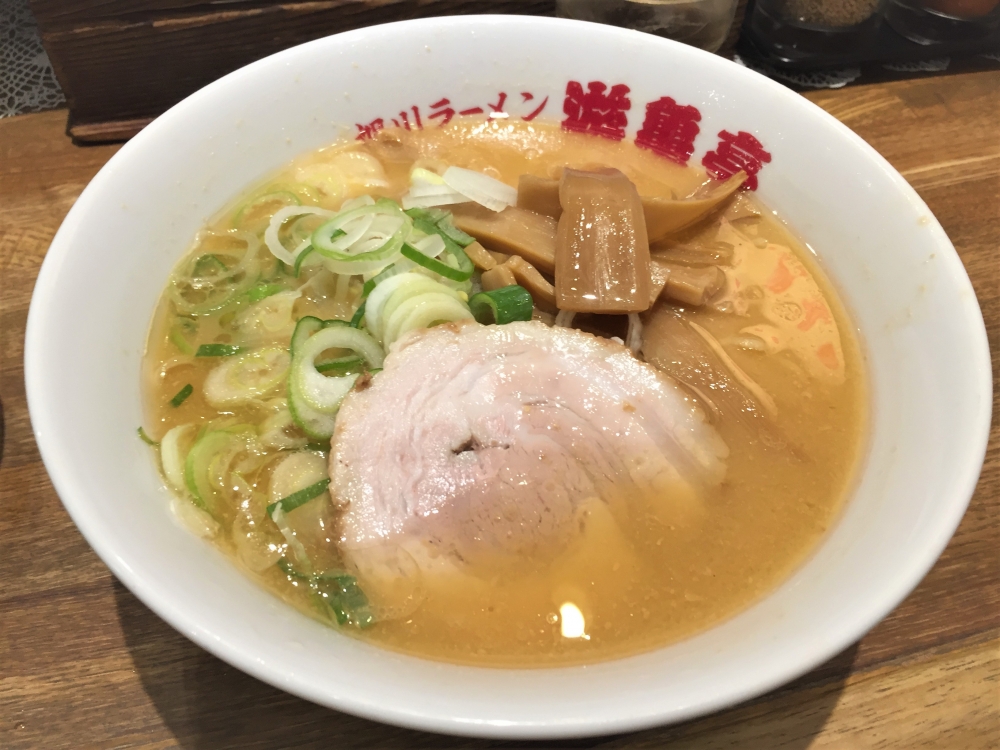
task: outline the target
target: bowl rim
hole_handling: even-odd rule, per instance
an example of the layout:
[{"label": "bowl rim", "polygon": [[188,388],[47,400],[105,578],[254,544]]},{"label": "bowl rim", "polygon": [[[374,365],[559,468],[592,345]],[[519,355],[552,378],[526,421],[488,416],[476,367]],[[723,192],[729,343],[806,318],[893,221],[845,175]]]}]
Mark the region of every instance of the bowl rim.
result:
[{"label": "bowl rim", "polygon": [[[56,291],[56,269],[73,248],[71,238],[83,216],[116,167],[196,103],[261,70],[280,63],[307,47],[320,47],[335,38],[346,43],[377,38],[388,29],[426,30],[507,27],[511,33],[528,26],[600,28],[610,45],[617,42],[684,47],[684,51],[714,65],[728,66],[733,76],[747,78],[814,116],[821,116],[892,181],[897,189],[930,217],[934,216],[913,188],[873,147],[827,112],[778,83],[724,58],[674,42],[631,30],[559,18],[486,14],[405,20],[344,32],[292,47],[249,64],[213,82],[171,107],[113,155],[82,193],[54,237],[41,268],[32,297],[26,329],[24,360],[27,399],[33,432],[46,469],[65,508],[92,548],[123,584],[162,619],[204,649],[261,681],[313,702],[368,719],[412,729],[463,736],[516,739],[557,739],[628,732],[688,719],[722,709],[767,692],[806,673],[855,642],[897,606],[923,579],[945,548],[961,520],[977,484],[988,444],[992,406],[992,371],[987,333],[978,300],[969,321],[978,344],[970,355],[977,360],[978,387],[987,405],[965,439],[972,448],[963,464],[952,471],[952,496],[938,509],[938,521],[932,543],[908,557],[891,590],[883,590],[878,603],[842,622],[835,635],[813,649],[809,658],[783,668],[773,668],[762,677],[738,686],[722,686],[712,700],[668,710],[637,713],[621,710],[616,715],[522,723],[461,720],[445,711],[422,713],[351,696],[328,697],[318,686],[288,679],[288,675],[260,662],[241,646],[216,637],[202,626],[196,613],[180,608],[145,582],[117,552],[98,519],[88,513],[89,500],[63,476],[60,465],[65,457],[47,430],[59,418],[46,407],[43,384],[44,313]],[[940,225],[933,219],[941,246],[950,250],[958,271],[972,288],[960,259]],[[479,671],[493,667],[458,667]]]}]

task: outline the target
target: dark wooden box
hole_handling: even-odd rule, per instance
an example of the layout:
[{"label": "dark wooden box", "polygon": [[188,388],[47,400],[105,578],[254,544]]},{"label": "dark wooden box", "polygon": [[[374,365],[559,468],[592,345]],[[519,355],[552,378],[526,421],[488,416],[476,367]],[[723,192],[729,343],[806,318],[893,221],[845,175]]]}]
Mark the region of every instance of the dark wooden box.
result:
[{"label": "dark wooden box", "polygon": [[215,2],[192,0],[30,0],[44,43],[69,105],[69,134],[78,142],[120,141],[134,134],[157,115],[191,93],[228,72],[287,47],[346,30],[409,18],[477,13],[553,14],[555,0],[498,0],[489,3],[466,0],[288,0],[279,3],[267,0],[222,0]]}]

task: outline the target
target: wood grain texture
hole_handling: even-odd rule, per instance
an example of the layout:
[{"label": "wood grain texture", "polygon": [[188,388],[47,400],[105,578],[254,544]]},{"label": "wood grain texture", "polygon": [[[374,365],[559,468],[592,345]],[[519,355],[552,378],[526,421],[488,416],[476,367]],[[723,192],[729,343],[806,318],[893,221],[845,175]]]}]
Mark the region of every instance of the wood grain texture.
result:
[{"label": "wood grain texture", "polygon": [[980,73],[854,88],[808,95],[864,137],[911,181],[947,230],[967,267],[982,306],[993,353],[995,391],[993,428],[984,470],[968,513],[937,565],[907,600],[860,642],[792,684],[741,706],[689,723],[622,736],[540,744],[450,738],[387,727],[314,706],[258,682],[212,657],[164,624],[112,578],[72,525],[46,477],[28,424],[22,372],[23,332],[32,286],[50,239],[76,196],[117,147],[74,148],[63,135],[65,112],[30,115],[0,121],[0,401],[5,425],[0,470],[0,748],[215,748],[427,748],[550,747],[803,750],[807,748],[939,748],[973,750],[1000,747],[1000,429],[997,423],[1000,357],[1000,73]]}]

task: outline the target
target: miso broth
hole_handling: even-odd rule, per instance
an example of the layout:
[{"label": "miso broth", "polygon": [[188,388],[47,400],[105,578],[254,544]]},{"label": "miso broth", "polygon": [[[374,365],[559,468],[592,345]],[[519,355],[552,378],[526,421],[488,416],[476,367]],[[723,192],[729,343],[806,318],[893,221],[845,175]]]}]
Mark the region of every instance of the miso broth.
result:
[{"label": "miso broth", "polygon": [[[449,166],[466,167],[516,187],[522,174],[557,179],[564,169],[616,168],[626,175],[640,195],[682,199],[707,182],[704,172],[672,163],[626,142],[613,142],[540,124],[456,120],[447,127],[424,131],[387,131],[373,141],[340,143],[300,157],[233,202],[205,227],[177,267],[188,287],[168,286],[155,313],[143,362],[148,432],[158,442],[173,429],[174,463],[164,467],[180,515],[277,596],[341,632],[417,656],[476,665],[525,667],[579,664],[630,655],[676,642],[738,613],[780,584],[818,544],[848,496],[865,441],[867,399],[863,360],[853,324],[810,252],[752,192],[738,191],[710,215],[653,247],[654,258],[718,248],[725,285],[701,306],[661,298],[641,316],[646,337],[659,336],[679,320],[691,346],[706,346],[721,381],[694,360],[686,361],[669,339],[645,339],[638,356],[679,382],[684,399],[700,412],[729,449],[722,481],[678,500],[628,491],[613,502],[601,497],[582,504],[569,541],[526,555],[485,554],[464,558],[441,572],[414,553],[403,576],[391,581],[368,577],[342,553],[340,533],[343,508],[323,483],[331,444],[305,434],[287,410],[287,384],[262,380],[252,398],[214,406],[206,401],[206,378],[229,360],[257,351],[278,359],[289,347],[297,321],[307,316],[366,325],[357,311],[382,269],[355,274],[334,273],[316,257],[296,270],[267,251],[265,232],[274,213],[289,206],[315,206],[333,214],[347,201],[363,196],[398,200],[409,191],[415,166],[437,175]],[[359,373],[354,389],[368,388],[383,373],[343,350],[326,374]],[[571,325],[628,341],[624,315],[578,315]],[[280,228],[283,246],[294,250],[330,216],[296,216]],[[203,459],[189,453],[200,435],[227,431],[240,437]],[[301,490],[309,476],[311,496],[274,519],[274,503]],[[461,301],[479,289],[479,269],[467,290],[454,280],[442,280]],[[536,297],[533,318],[552,326],[555,310]],[[732,395],[757,407],[735,415],[725,404]]]}]

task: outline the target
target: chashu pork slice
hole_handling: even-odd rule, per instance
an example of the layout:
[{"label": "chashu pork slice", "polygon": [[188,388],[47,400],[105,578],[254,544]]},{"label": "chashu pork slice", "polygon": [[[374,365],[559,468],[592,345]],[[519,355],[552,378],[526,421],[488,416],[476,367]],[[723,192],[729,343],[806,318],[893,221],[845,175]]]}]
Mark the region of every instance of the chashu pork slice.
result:
[{"label": "chashu pork slice", "polygon": [[638,493],[691,493],[722,480],[727,448],[690,400],[670,381],[619,344],[580,331],[533,322],[485,326],[474,323],[447,324],[410,333],[394,344],[380,373],[366,386],[347,395],[339,412],[330,457],[331,493],[342,509],[339,547],[347,559],[356,563],[368,553],[420,548],[418,559],[446,559],[459,565],[482,556],[523,555],[567,542],[581,504],[595,499],[626,504]]}]

